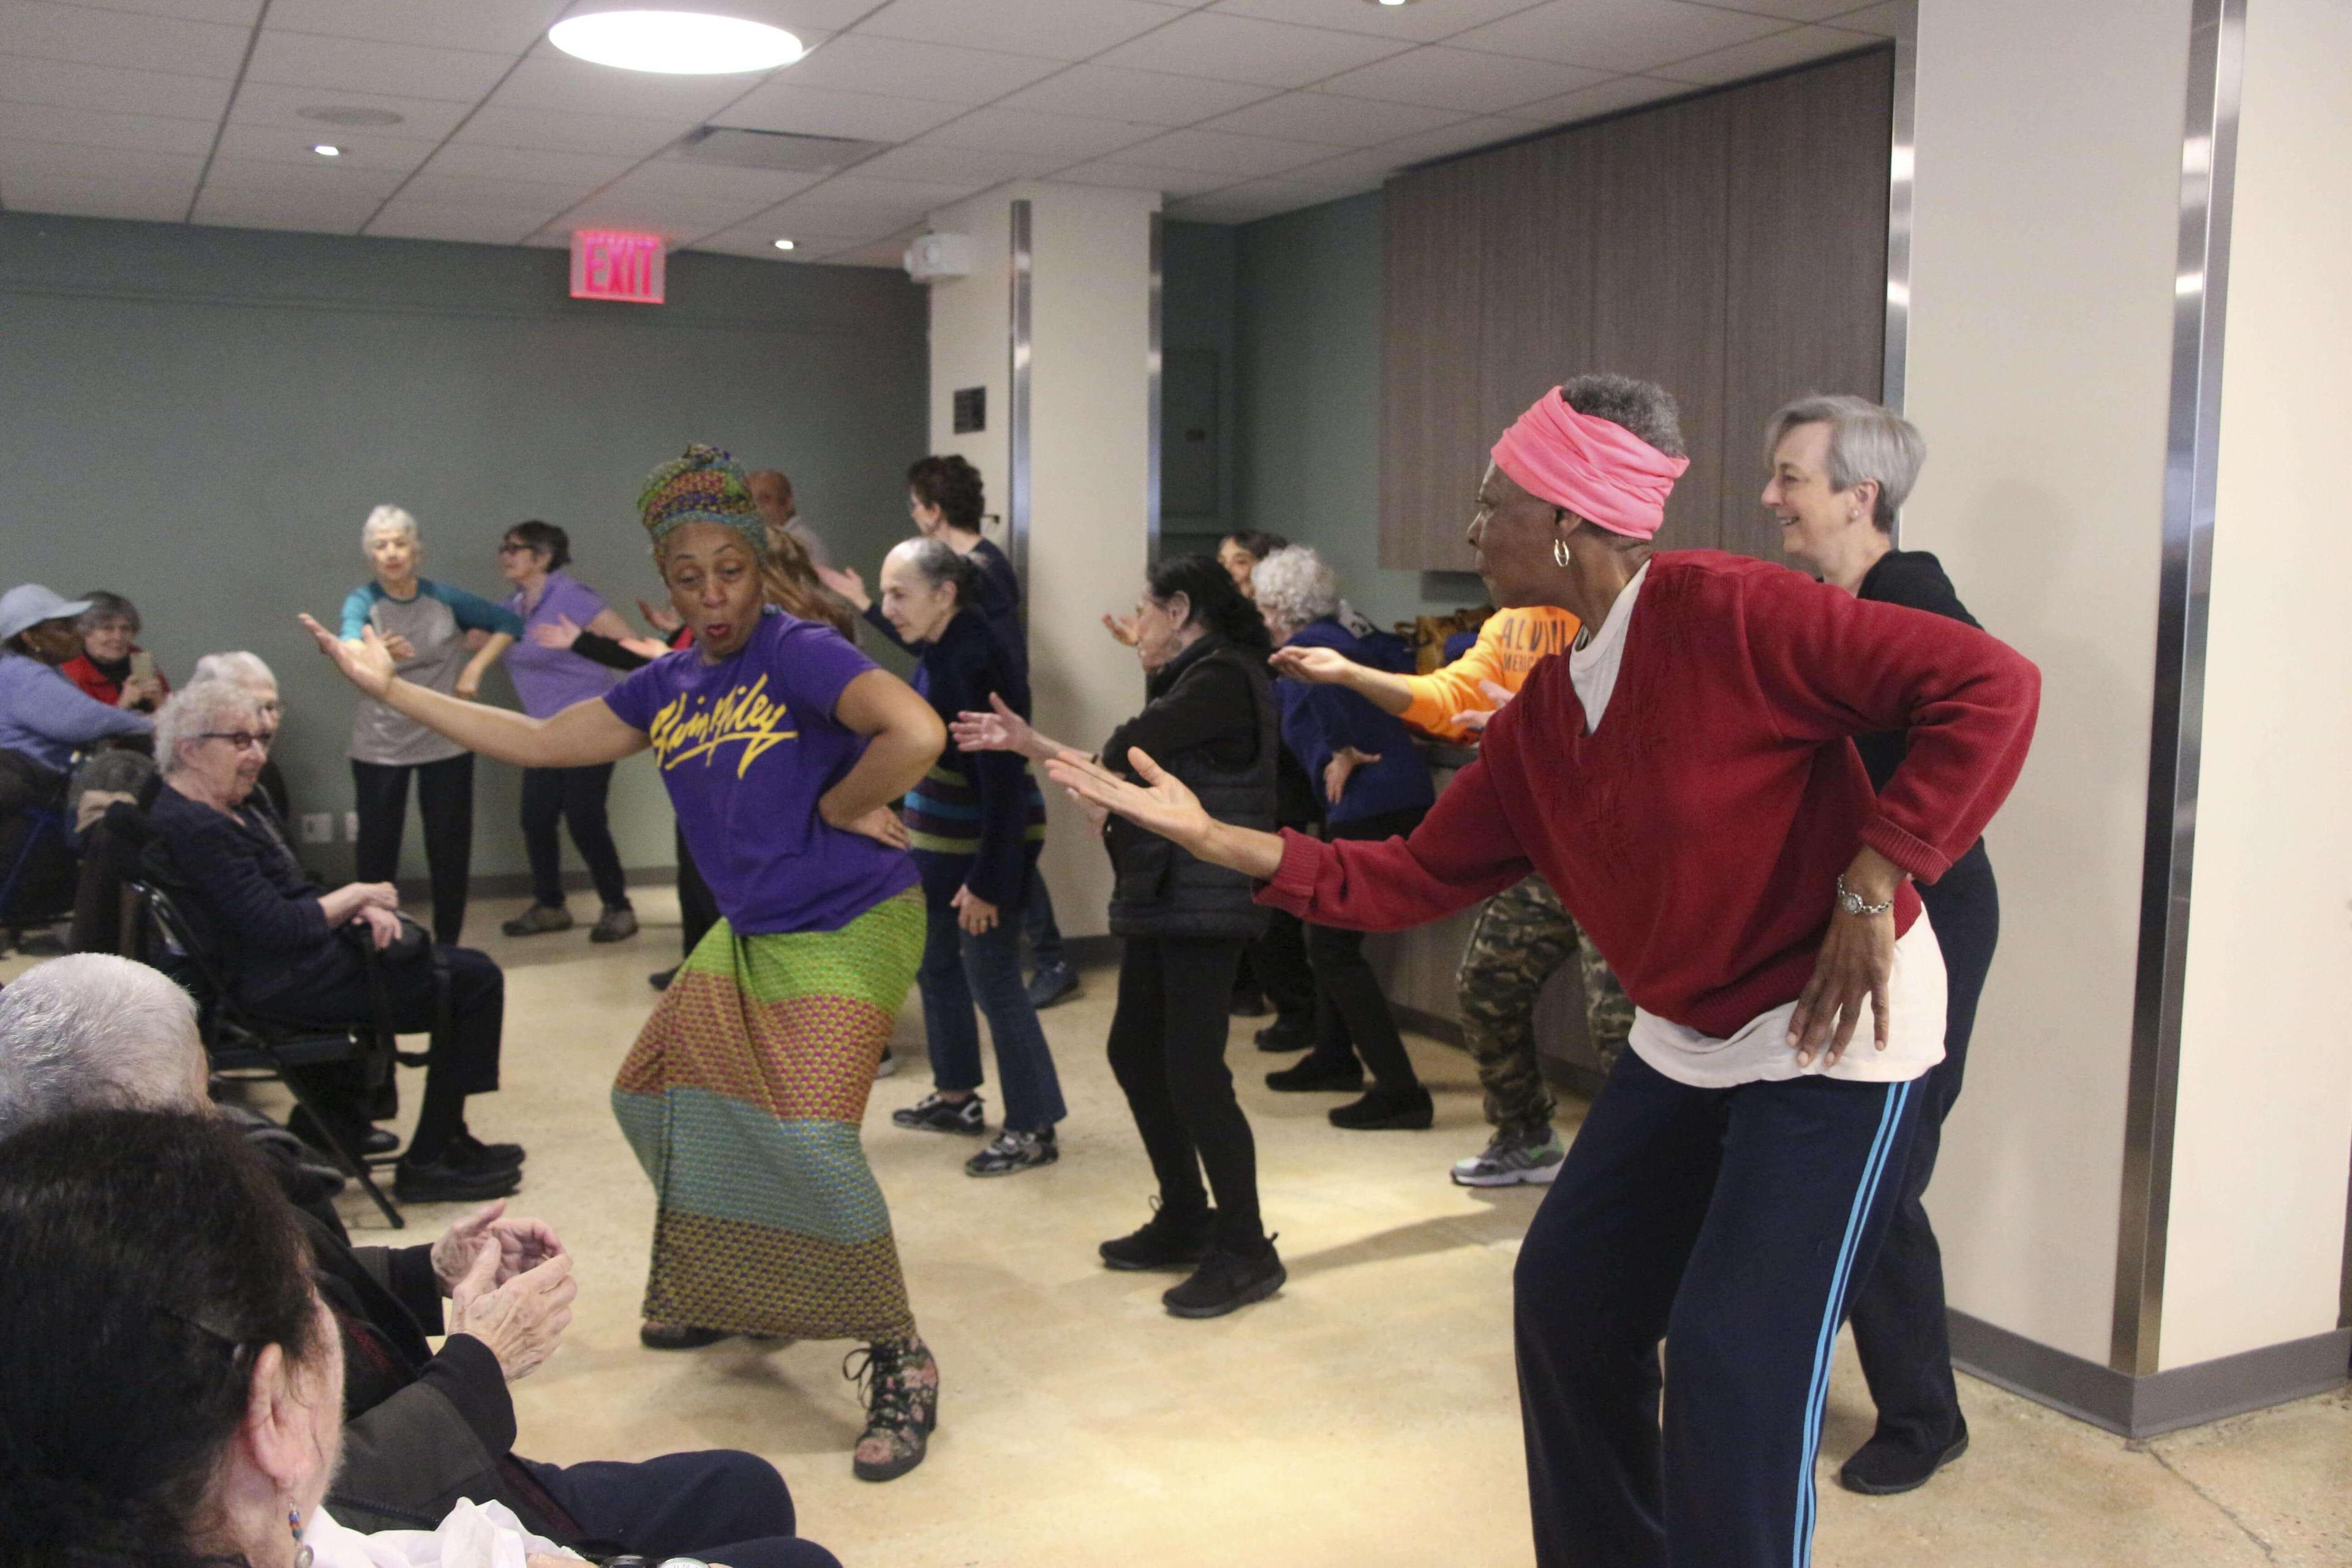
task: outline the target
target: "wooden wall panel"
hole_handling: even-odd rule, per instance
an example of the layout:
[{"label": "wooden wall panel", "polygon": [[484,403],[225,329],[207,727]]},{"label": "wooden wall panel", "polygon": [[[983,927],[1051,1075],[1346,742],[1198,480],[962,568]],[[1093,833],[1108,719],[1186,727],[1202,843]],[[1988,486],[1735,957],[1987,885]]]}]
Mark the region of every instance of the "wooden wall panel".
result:
[{"label": "wooden wall panel", "polygon": [[1393,568],[1467,571],[1474,562],[1461,536],[1467,519],[1464,499],[1474,491],[1482,467],[1465,467],[1481,447],[1477,353],[1480,333],[1482,173],[1469,162],[1438,167],[1391,191],[1383,209],[1387,244],[1384,288],[1383,436],[1381,458],[1381,566]]},{"label": "wooden wall panel", "polygon": [[1779,528],[1758,499],[1764,477],[1760,446],[1764,421],[1787,400],[1808,392],[1856,394],[1874,401],[1881,395],[1885,297],[1885,226],[1888,193],[1887,147],[1893,89],[1893,58],[1883,51],[1772,79],[1727,96],[1730,173],[1722,534],[1725,549],[1780,559]]},{"label": "wooden wall panel", "polygon": [[1754,451],[1763,418],[1783,400],[1811,389],[1878,393],[1884,323],[1884,254],[1893,52],[1882,50],[1601,122],[1406,174],[1387,184],[1381,563],[1395,569],[1464,570],[1473,559],[1461,540],[1468,497],[1496,436],[1541,390],[1582,371],[1616,371],[1658,381],[1677,395],[1693,467],[1677,487],[1660,543],[1671,548],[1718,547],[1778,558],[1778,535],[1754,500],[1761,472]]}]

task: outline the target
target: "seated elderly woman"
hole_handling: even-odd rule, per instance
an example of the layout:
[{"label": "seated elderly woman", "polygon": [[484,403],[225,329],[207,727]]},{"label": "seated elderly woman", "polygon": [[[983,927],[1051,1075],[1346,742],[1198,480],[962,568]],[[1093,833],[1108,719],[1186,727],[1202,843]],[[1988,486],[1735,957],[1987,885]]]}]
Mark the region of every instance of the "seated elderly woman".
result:
[{"label": "seated elderly woman", "polygon": [[[440,1524],[463,1499],[507,1506],[529,1529],[574,1546],[593,1542],[648,1557],[709,1552],[736,1568],[835,1568],[833,1557],[797,1539],[792,1495],[773,1467],[751,1454],[725,1450],[670,1454],[639,1463],[593,1462],[566,1468],[522,1459],[509,1451],[517,1419],[509,1384],[531,1373],[557,1350],[574,1299],[573,1258],[550,1226],[488,1206],[452,1226],[438,1242],[396,1249],[352,1246],[331,1212],[299,1207],[314,1282],[333,1310],[345,1346],[344,1453],[333,1490],[336,1519],[360,1530]],[[84,1111],[134,1109],[195,1115],[207,1112],[205,1066],[191,998],[153,968],[107,955],[77,955],[40,966],[0,993],[0,1140]],[[287,1160],[272,1159],[272,1178],[289,1199],[305,1184]],[[275,1155],[277,1140],[247,1131],[256,1148]],[[436,1354],[426,1336],[446,1334]]]},{"label": "seated elderly woman", "polygon": [[[582,1560],[560,1542],[530,1531],[503,1503],[459,1500],[434,1530],[394,1530],[364,1536],[338,1521],[324,1504],[341,1458],[346,1365],[333,1312],[312,1283],[303,1233],[260,1160],[227,1122],[212,1116],[131,1110],[74,1111],[0,1143],[0,1536],[12,1563],[243,1564],[245,1568],[373,1568],[523,1561],[537,1568]],[[832,1555],[803,1541],[770,1538],[708,1547],[731,1568],[839,1568]]]},{"label": "seated elderly woman", "polygon": [[138,610],[128,597],[105,590],[93,590],[81,596],[89,607],[76,621],[83,643],[80,654],[61,667],[63,674],[91,699],[121,709],[152,713],[170,693],[170,685],[137,642],[142,626]]},{"label": "seated elderly woman", "polygon": [[[190,676],[190,685],[216,679],[244,689],[256,700],[268,737],[273,742],[284,718],[279,685],[272,668],[255,653],[239,650],[205,654],[198,659]],[[291,820],[290,799],[281,768],[272,757],[263,763],[256,784],[259,798],[266,800],[281,825]]]},{"label": "seated elderly woman", "polygon": [[[215,945],[239,1002],[275,1019],[328,1026],[371,1023],[378,978],[394,1031],[434,1033],[423,1105],[409,1145],[395,1172],[395,1191],[404,1202],[467,1201],[500,1197],[518,1185],[523,1152],[519,1145],[483,1145],[466,1128],[465,1099],[497,1089],[504,1002],[503,975],[495,963],[478,952],[404,938],[396,890],[388,883],[352,883],[327,891],[309,879],[278,826],[250,801],[272,731],[253,694],[223,681],[203,681],[174,696],[157,718],[158,762],[164,784],[149,813],[198,919],[237,940]],[[305,1094],[321,1106],[336,1142],[347,1149],[368,1142],[363,1088],[332,1067],[300,1069]],[[359,943],[365,941],[380,953],[379,976],[372,980]],[[446,1023],[439,1016],[436,969],[447,971]]]},{"label": "seated elderly woman", "polygon": [[[1341,685],[1278,680],[1283,742],[1322,795],[1326,840],[1380,840],[1413,831],[1435,800],[1431,775],[1402,721]],[[1305,936],[1317,991],[1314,1047],[1300,1063],[1267,1075],[1268,1087],[1285,1090],[1356,1089],[1369,1067],[1375,1083],[1361,1098],[1328,1112],[1333,1125],[1355,1130],[1422,1129],[1433,1124],[1433,1102],[1414,1071],[1375,973],[1363,954],[1363,931],[1309,921]],[[1274,551],[1254,567],[1255,600],[1276,647],[1326,647],[1356,663],[1394,669],[1409,667],[1409,653],[1359,636],[1340,622],[1338,576],[1312,548],[1286,545]]]}]

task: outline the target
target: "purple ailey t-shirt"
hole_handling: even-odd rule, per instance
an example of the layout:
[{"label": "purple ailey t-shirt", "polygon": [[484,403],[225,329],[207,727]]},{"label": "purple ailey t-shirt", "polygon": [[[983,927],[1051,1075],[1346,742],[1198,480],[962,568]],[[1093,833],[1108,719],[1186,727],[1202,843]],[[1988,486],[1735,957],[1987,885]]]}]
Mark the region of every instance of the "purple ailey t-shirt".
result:
[{"label": "purple ailey t-shirt", "polygon": [[507,599],[505,606],[525,621],[526,631],[504,657],[508,671],[525,712],[532,718],[545,719],[579,701],[604,696],[616,682],[614,672],[569,649],[548,648],[536,643],[528,633],[563,616],[583,628],[607,607],[593,591],[560,568],[548,573],[539,604],[526,611],[520,588]]},{"label": "purple ailey t-shirt", "polygon": [[832,716],[840,693],[853,679],[877,667],[832,628],[771,609],[734,657],[711,666],[692,647],[665,656],[627,677],[603,699],[618,718],[648,735],[690,851],[722,914],[738,935],[836,930],[919,879],[908,854],[824,823],[816,807],[822,795],[855,765],[867,742]]}]

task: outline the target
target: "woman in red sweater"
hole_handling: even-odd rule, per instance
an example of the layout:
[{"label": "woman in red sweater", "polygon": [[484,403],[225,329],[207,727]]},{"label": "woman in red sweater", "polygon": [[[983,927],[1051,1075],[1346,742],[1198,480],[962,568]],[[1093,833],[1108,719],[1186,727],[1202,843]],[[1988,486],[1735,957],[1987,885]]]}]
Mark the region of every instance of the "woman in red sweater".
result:
[{"label": "woman in red sweater", "polygon": [[[1050,763],[1056,782],[1210,859],[1262,879],[1261,900],[1319,922],[1391,930],[1425,922],[1540,872],[1606,956],[1638,1008],[1628,1048],[1591,1109],[1524,1242],[1516,1276],[1517,1342],[1538,1561],[1543,1565],[1804,1565],[1814,1518],[1813,1468],[1832,1349],[1852,1283],[1868,1271],[1917,1117],[1913,1085],[1943,1055],[1945,972],[1912,880],[1935,881],[1979,836],[2022,767],[2038,705],[2039,674],[2026,659],[1971,626],[1849,595],[1774,564],[1711,552],[1652,552],[1668,493],[1685,466],[1673,399],[1658,387],[1620,376],[1583,376],[1543,396],[1496,444],[1467,534],[1497,605],[1566,608],[1587,628],[1569,654],[1544,662],[1487,728],[1483,749],[1410,838],[1333,843],[1242,830],[1210,819],[1181,784],[1137,754],[1138,786],[1087,763]],[[1876,795],[1851,738],[1889,729],[1907,731],[1903,764]]]}]

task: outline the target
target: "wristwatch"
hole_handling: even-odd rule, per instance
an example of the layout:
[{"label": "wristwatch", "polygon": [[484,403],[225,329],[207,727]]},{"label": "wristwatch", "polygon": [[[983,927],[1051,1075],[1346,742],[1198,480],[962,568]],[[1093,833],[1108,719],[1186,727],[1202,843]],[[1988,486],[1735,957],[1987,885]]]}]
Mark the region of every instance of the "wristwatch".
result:
[{"label": "wristwatch", "polygon": [[1847,888],[1842,873],[1836,879],[1836,896],[1840,907],[1846,914],[1863,917],[1874,917],[1885,914],[1894,907],[1895,900],[1892,894],[1885,901],[1876,904],[1867,903]]}]

